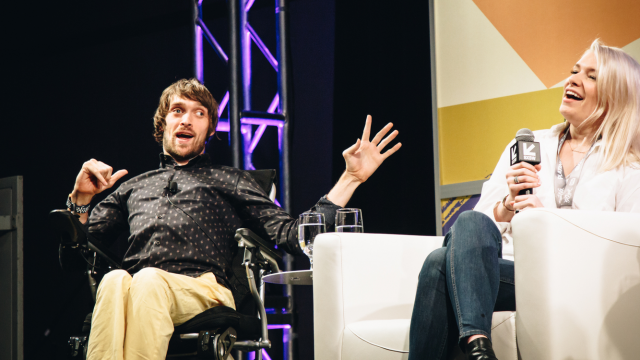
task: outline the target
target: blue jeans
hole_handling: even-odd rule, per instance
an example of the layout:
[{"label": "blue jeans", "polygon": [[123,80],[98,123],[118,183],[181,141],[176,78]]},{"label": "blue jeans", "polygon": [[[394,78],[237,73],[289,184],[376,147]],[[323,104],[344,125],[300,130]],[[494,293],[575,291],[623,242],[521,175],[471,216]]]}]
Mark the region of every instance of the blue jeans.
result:
[{"label": "blue jeans", "polygon": [[476,211],[468,211],[461,214],[446,236],[443,247],[432,252],[426,259],[420,274],[410,327],[409,360],[448,359],[457,344],[471,335],[481,334],[491,338],[492,312],[497,311],[515,311],[515,301],[514,268],[513,262],[501,258],[502,237],[497,227],[488,216]]}]

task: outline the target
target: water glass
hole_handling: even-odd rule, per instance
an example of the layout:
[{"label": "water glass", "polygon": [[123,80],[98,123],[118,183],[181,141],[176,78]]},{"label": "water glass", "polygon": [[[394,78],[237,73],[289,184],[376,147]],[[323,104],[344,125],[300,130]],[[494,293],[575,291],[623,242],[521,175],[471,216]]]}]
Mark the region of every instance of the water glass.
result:
[{"label": "water glass", "polygon": [[306,212],[301,214],[299,218],[298,237],[299,243],[304,252],[310,258],[310,269],[313,270],[313,246],[315,237],[319,234],[326,232],[324,213]]},{"label": "water glass", "polygon": [[344,232],[363,233],[363,224],[362,213],[360,209],[354,208],[345,208],[336,210],[336,216],[335,220],[336,232]]}]

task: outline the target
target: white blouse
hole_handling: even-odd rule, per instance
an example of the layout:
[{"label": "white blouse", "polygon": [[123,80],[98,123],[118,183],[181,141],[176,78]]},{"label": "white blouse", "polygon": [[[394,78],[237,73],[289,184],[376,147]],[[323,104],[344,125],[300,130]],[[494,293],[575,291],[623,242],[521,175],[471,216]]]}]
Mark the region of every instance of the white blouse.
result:
[{"label": "white blouse", "polygon": [[[640,212],[640,168],[621,167],[605,172],[597,172],[600,155],[600,144],[596,143],[593,153],[586,159],[574,196],[572,209],[596,211]],[[503,259],[513,260],[513,239],[511,235],[511,224],[507,222],[496,222],[493,211],[495,205],[505,197],[509,192],[506,180],[506,172],[510,169],[509,150],[515,141],[513,139],[505,149],[490,179],[483,184],[480,200],[474,209],[488,215],[497,225],[502,234],[503,248]],[[554,178],[560,132],[565,128],[565,124],[559,124],[548,130],[534,131],[535,141],[540,142],[541,158],[541,169],[538,174],[541,180],[541,186],[532,191],[546,208],[557,208],[554,193]]]}]

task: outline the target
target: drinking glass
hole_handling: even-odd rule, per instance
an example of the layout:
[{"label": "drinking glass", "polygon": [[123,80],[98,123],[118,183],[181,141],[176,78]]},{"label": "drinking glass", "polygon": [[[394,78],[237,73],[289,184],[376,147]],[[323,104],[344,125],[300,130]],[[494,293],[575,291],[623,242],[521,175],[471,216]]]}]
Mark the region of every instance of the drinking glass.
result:
[{"label": "drinking glass", "polygon": [[336,232],[344,232],[363,233],[363,224],[362,213],[360,209],[354,208],[345,208],[336,210],[335,226],[336,224]]},{"label": "drinking glass", "polygon": [[298,235],[299,243],[304,252],[310,258],[310,269],[313,270],[313,246],[315,237],[319,234],[326,232],[324,213],[306,212],[300,215],[299,220]]}]

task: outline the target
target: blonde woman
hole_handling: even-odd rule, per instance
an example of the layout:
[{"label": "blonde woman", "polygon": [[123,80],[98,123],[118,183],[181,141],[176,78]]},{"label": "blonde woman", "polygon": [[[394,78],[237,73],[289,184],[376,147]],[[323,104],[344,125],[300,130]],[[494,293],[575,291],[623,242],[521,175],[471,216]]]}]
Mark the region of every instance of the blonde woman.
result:
[{"label": "blonde woman", "polygon": [[[560,110],[566,121],[547,130],[533,132],[541,147],[541,164],[535,166],[525,163],[510,166],[509,149],[513,142],[506,147],[489,181],[484,184],[479,202],[474,210],[462,213],[445,238],[444,246],[428,255],[420,274],[410,331],[410,360],[448,359],[456,344],[461,347],[469,360],[496,360],[490,340],[492,312],[516,310],[513,253],[510,223],[517,210],[538,207],[625,212],[640,212],[640,64],[618,48],[605,46],[597,39],[575,65],[565,83]],[[533,195],[518,195],[519,190],[533,188]]]}]

